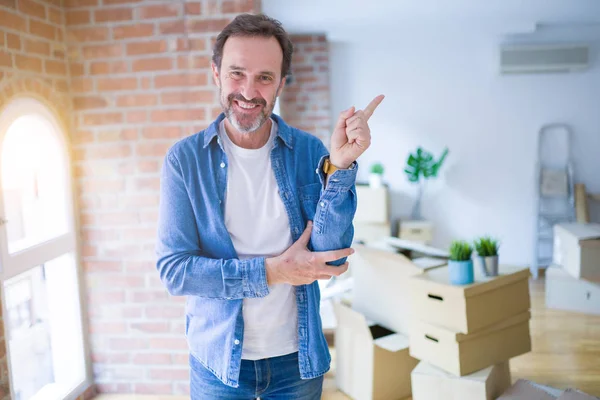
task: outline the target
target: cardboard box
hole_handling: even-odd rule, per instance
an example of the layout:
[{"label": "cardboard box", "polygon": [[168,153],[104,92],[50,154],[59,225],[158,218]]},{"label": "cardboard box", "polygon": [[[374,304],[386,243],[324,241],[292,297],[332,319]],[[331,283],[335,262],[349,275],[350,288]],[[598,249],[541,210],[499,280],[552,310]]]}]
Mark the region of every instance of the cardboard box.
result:
[{"label": "cardboard box", "polygon": [[522,379],[519,379],[507,390],[497,400],[555,400],[562,394],[562,390],[557,389],[546,386],[540,385],[530,381]]},{"label": "cardboard box", "polygon": [[559,396],[557,400],[598,400],[598,397],[595,397],[574,389],[567,389]]},{"label": "cardboard box", "polygon": [[398,228],[398,237],[402,239],[421,242],[426,244],[431,242],[433,239],[433,223],[426,221],[422,221],[400,220]]},{"label": "cardboard box", "polygon": [[549,309],[554,309],[600,315],[600,283],[574,278],[560,267],[554,265],[546,269],[546,282],[545,293],[546,307]]},{"label": "cardboard box", "polygon": [[485,277],[476,267],[474,272],[475,283],[467,285],[450,285],[448,267],[436,268],[410,278],[411,310],[412,317],[458,332],[468,333],[487,328],[530,309],[530,297],[528,280],[530,276],[529,268],[524,268],[501,265],[499,269],[499,275],[494,277]]},{"label": "cardboard box", "polygon": [[395,332],[409,335],[410,313],[409,277],[446,264],[446,260],[441,258],[417,258],[413,260],[404,255],[394,251],[364,246],[354,246],[356,252],[349,259],[353,282],[353,308],[370,319]]},{"label": "cardboard box", "polygon": [[356,185],[357,199],[357,208],[354,219],[354,223],[364,223],[385,224],[390,222],[388,187],[384,186],[378,188],[373,188],[367,185]]},{"label": "cardboard box", "polygon": [[359,222],[354,222],[354,243],[369,244],[379,242],[390,236],[391,232],[391,227],[389,223],[381,223]]},{"label": "cardboard box", "polygon": [[553,263],[561,266],[570,274],[574,277],[580,279],[585,279],[600,282],[600,224],[593,224],[570,223],[566,224],[556,224],[554,228]]},{"label": "cardboard box", "polygon": [[531,342],[529,322],[531,313],[527,311],[521,314],[508,319],[496,325],[480,331],[468,334],[461,333],[417,320],[412,321],[411,325],[410,342],[410,354],[417,359],[428,362],[456,376],[464,376],[531,351]]},{"label": "cardboard box", "polygon": [[409,355],[408,340],[406,336],[393,332],[379,325],[369,323],[363,315],[344,304],[337,301],[334,305],[338,322],[335,334],[336,365],[335,370],[336,385],[340,390],[354,399],[367,400],[384,400],[403,399],[411,395],[411,372],[419,362]]},{"label": "cardboard box", "polygon": [[462,377],[457,377],[426,362],[421,361],[411,373],[413,400],[495,400],[511,386],[511,375],[508,361],[492,366]]}]

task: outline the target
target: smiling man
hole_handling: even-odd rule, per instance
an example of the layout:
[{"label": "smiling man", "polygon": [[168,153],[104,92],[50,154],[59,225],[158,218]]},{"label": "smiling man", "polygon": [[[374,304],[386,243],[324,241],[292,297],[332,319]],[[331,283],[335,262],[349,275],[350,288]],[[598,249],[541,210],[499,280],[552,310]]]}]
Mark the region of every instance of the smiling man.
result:
[{"label": "smiling man", "polygon": [[172,295],[187,296],[186,331],[190,351],[191,399],[321,399],[323,376],[330,368],[330,356],[323,332],[319,313],[320,297],[318,280],[340,275],[348,269],[346,258],[352,254],[353,220],[357,202],[355,187],[357,159],[371,144],[368,120],[384,96],[378,96],[363,110],[349,109],[341,113],[332,134],[329,152],[318,138],[288,125],[272,110],[290,71],[293,48],[291,41],[279,22],[263,15],[244,14],[233,20],[218,36],[214,48],[212,70],[223,112],[207,129],[178,142],[168,151],[163,166],[157,248],[157,268],[164,285]]}]

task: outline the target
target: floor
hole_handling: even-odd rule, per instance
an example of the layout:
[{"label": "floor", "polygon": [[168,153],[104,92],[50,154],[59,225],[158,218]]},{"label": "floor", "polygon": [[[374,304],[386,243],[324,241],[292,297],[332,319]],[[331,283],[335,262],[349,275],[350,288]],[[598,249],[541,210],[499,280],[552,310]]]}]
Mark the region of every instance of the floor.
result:
[{"label": "floor", "polygon": [[[543,280],[531,281],[532,311],[531,327],[532,343],[532,351],[511,360],[512,381],[522,378],[559,388],[573,387],[595,396],[600,396],[600,316],[595,316],[545,309]],[[326,377],[323,400],[350,399],[335,389],[335,352],[332,352],[334,362],[332,370]],[[129,396],[103,395],[96,398],[98,400],[184,400],[186,397],[152,396]]]}]

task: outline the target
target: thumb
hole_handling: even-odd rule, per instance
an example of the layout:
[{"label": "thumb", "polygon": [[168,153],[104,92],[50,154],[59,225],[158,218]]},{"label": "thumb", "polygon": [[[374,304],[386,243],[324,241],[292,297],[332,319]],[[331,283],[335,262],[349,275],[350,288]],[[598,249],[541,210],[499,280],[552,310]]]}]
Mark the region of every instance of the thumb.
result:
[{"label": "thumb", "polygon": [[354,113],[355,111],[355,107],[353,106],[348,109],[344,111],[341,112],[335,127],[336,131],[338,129],[345,129],[346,125],[346,120],[351,117]]},{"label": "thumb", "polygon": [[310,240],[313,225],[312,221],[308,221],[306,229],[304,231],[296,243],[303,247],[307,247]]}]

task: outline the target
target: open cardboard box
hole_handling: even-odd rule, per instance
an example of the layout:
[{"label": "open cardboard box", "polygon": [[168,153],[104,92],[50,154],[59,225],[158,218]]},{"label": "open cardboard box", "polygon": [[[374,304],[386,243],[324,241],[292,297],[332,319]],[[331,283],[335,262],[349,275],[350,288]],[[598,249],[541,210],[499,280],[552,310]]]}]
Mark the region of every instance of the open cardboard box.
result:
[{"label": "open cardboard box", "polygon": [[538,384],[529,380],[519,379],[506,391],[497,400],[598,400],[598,398],[589,395],[577,390],[573,389],[562,390],[547,386]]},{"label": "open cardboard box", "polygon": [[420,274],[431,269],[447,265],[446,253],[442,250],[420,244],[415,242],[405,241],[393,238],[388,239],[392,239],[384,245],[377,246],[354,246],[356,252],[349,259],[353,282],[352,304],[354,309],[363,314],[370,319],[393,331],[407,335],[410,330],[410,300],[409,277]]},{"label": "open cardboard box", "polygon": [[388,400],[403,399],[411,395],[411,372],[419,361],[410,356],[408,338],[367,320],[364,315],[341,302],[334,302],[336,318],[338,322],[335,333],[336,369],[336,384],[338,389],[355,399],[366,400]]}]

